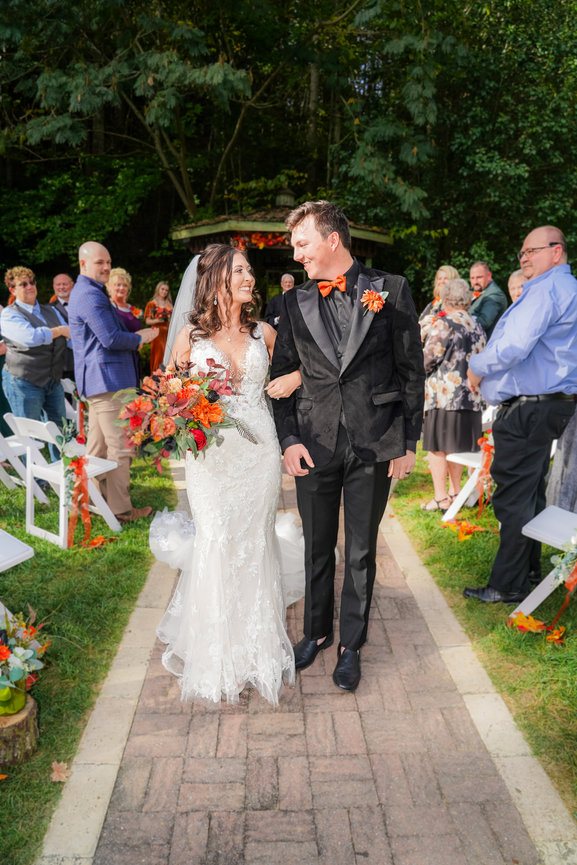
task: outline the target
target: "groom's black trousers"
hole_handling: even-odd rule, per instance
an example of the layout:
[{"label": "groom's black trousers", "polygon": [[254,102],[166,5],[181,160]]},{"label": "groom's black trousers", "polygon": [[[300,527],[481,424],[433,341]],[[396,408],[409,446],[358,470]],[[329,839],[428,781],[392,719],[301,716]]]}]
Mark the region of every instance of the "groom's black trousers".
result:
[{"label": "groom's black trousers", "polygon": [[341,490],[343,494],[345,535],[345,571],[340,613],[340,641],[345,648],[356,650],[366,641],[369,613],[376,570],[376,549],[379,526],[386,506],[390,485],[387,462],[363,463],[352,451],[345,428],[341,424],[335,452],[330,462],[319,468],[309,469],[309,475],[295,478],[299,511],[302,520],[305,545],[305,562],[306,580],[304,634],[311,640],[327,636],[333,629],[335,550],[338,532]]}]

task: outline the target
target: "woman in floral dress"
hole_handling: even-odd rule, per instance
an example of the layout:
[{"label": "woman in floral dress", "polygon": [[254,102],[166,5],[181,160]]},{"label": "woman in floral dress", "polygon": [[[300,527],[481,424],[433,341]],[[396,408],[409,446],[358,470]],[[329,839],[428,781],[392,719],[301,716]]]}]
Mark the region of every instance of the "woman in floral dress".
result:
[{"label": "woman in floral dress", "polygon": [[481,396],[470,391],[467,381],[467,372],[470,356],[483,350],[486,341],[483,329],[467,311],[473,295],[464,279],[451,279],[440,288],[442,310],[432,320],[424,345],[425,370],[427,374],[425,389],[425,416],[423,430],[423,447],[427,452],[434,488],[434,497],[420,507],[425,511],[447,510],[452,500],[459,493],[462,466],[446,461],[449,453],[477,451],[481,431]]}]

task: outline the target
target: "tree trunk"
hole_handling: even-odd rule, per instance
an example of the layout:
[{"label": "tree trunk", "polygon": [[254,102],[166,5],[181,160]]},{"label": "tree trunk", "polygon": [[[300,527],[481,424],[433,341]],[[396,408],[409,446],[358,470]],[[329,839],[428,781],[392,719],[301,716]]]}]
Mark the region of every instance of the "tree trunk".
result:
[{"label": "tree trunk", "polygon": [[318,65],[315,63],[310,63],[310,83],[308,113],[308,120],[307,141],[310,153],[310,160],[308,174],[309,184],[311,189],[316,188],[317,164],[318,157],[317,146],[317,129],[318,107],[320,87],[320,74]]},{"label": "tree trunk", "polygon": [[37,706],[35,700],[28,694],[24,708],[16,714],[0,716],[0,768],[5,768],[19,764],[29,758],[36,748],[39,734],[36,717],[37,713]]}]

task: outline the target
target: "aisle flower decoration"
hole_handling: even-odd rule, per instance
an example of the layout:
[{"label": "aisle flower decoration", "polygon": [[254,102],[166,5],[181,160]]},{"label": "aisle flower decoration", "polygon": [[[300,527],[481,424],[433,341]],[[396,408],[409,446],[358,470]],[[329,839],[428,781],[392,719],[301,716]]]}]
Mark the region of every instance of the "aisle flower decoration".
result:
[{"label": "aisle flower decoration", "polygon": [[89,502],[88,481],[86,471],[86,441],[83,429],[83,415],[81,411],[81,424],[82,432],[77,432],[75,424],[71,421],[64,421],[61,426],[61,433],[56,439],[61,451],[61,457],[64,469],[65,491],[65,503],[70,510],[68,529],[67,542],[68,549],[74,545],[74,536],[79,514],[84,528],[84,535],[83,544],[88,544],[91,532],[91,520],[89,508]]},{"label": "aisle flower decoration", "polygon": [[478,441],[482,455],[480,473],[477,482],[477,489],[479,493],[479,507],[477,517],[481,516],[484,508],[484,504],[488,504],[491,498],[492,486],[491,471],[491,467],[495,448],[492,434],[492,430],[486,430]]},{"label": "aisle flower decoration", "polygon": [[571,597],[577,589],[577,532],[565,547],[563,553],[552,556],[551,561],[555,566],[552,576],[554,581],[557,586],[564,584],[567,591],[565,598],[558,612],[550,625],[521,613],[515,613],[508,619],[507,626],[516,628],[522,632],[545,632],[547,641],[560,645],[564,644],[565,626],[556,627],[561,616],[569,604]]},{"label": "aisle flower decoration", "polygon": [[235,427],[242,436],[253,443],[257,443],[257,439],[243,422],[231,416],[227,411],[226,398],[232,394],[229,371],[212,359],[206,359],[207,371],[198,370],[193,363],[185,369],[170,367],[157,369],[152,376],[144,377],[141,389],[126,389],[116,394],[124,405],[117,423],[124,427],[129,446],[134,447],[143,457],[151,457],[157,468],[161,472],[161,458],[166,457],[181,459],[190,451],[196,458],[205,448],[222,442],[221,429]]},{"label": "aisle flower decoration", "polygon": [[35,625],[36,613],[29,606],[29,618],[27,622],[22,614],[13,615],[3,607],[0,619],[0,715],[14,714],[23,708],[26,700],[26,693],[37,680],[37,672],[45,666],[40,659],[50,644],[48,637],[43,630],[44,624]]}]

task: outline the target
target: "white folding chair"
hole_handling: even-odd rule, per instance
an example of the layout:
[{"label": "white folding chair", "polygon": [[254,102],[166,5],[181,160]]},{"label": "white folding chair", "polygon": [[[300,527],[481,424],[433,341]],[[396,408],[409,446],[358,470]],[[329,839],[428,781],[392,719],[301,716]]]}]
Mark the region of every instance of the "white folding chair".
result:
[{"label": "white folding chair", "polygon": [[[20,458],[26,454],[27,446],[32,443],[14,435],[4,437],[0,433],[0,462],[8,462],[17,474],[16,476],[10,475],[2,465],[0,465],[0,479],[8,489],[13,490],[17,485],[26,486],[26,469]],[[45,494],[37,483],[33,481],[33,493],[40,503],[47,504],[48,500]],[[7,413],[4,417],[10,427],[9,419],[13,416]]]},{"label": "white folding chair", "polygon": [[61,382],[65,395],[66,419],[74,421],[77,425],[78,421],[78,401],[76,397],[76,387],[74,381],[68,378],[63,378]]},{"label": "white folding chair", "polygon": [[[469,470],[469,477],[443,516],[442,521],[446,522],[455,518],[462,507],[466,505],[473,506],[478,498],[477,485],[481,470],[482,462],[482,452],[465,452],[448,454],[446,460],[466,466]],[[482,412],[482,427],[483,431],[490,429],[494,420],[497,410],[497,406],[489,406]]]},{"label": "white folding chair", "polygon": [[[577,531],[577,514],[555,506],[549,506],[522,527],[522,533],[527,537],[560,549],[571,540]],[[529,615],[554,591],[558,584],[553,575],[555,569],[553,569],[516,608],[510,615],[511,617],[518,612]]]},{"label": "white folding chair", "polygon": [[[57,544],[63,549],[67,549],[68,517],[68,508],[66,502],[66,493],[64,465],[62,459],[52,463],[46,461],[37,446],[28,446],[26,453],[26,474],[27,478],[26,491],[26,531],[30,534],[43,538]],[[32,482],[35,477],[47,480],[58,495],[59,499],[59,530],[58,535],[37,526],[34,521],[34,497],[31,491]],[[121,531],[121,526],[91,479],[118,467],[115,461],[89,456],[86,464],[89,498],[92,504],[89,510],[102,516],[112,531]],[[8,422],[11,427],[16,429],[19,435],[60,447],[57,441],[60,432],[56,424],[12,416]]]}]

